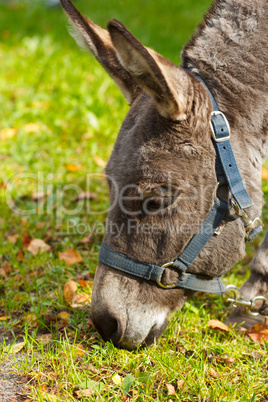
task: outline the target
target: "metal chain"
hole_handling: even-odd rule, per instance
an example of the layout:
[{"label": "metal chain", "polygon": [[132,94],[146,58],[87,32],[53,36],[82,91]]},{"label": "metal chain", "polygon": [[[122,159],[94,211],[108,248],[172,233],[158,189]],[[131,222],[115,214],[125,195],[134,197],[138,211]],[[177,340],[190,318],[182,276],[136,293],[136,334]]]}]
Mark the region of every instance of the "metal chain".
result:
[{"label": "metal chain", "polygon": [[[264,315],[268,315],[268,304],[266,303],[268,300],[263,296],[257,296],[248,301],[243,299],[240,291],[236,286],[232,285],[227,285],[226,287],[226,291],[223,295],[223,300],[226,302],[230,302],[232,306],[233,307],[242,306],[246,307],[246,311],[249,315],[254,316]],[[262,307],[257,311],[251,311],[255,308],[255,304],[258,300],[262,300],[263,302]]]}]

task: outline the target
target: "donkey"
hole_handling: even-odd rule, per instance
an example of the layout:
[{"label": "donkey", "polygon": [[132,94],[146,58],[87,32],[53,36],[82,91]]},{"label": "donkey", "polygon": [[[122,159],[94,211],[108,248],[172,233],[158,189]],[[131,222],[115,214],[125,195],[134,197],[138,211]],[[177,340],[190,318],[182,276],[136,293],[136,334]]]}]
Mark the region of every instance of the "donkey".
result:
[{"label": "donkey", "polygon": [[[188,275],[200,282],[215,281],[245,255],[245,219],[255,231],[261,224],[253,219],[261,214],[263,199],[261,187],[261,166],[268,153],[268,75],[267,71],[268,59],[267,44],[268,4],[266,0],[216,0],[192,38],[183,49],[181,66],[177,66],[153,50],[145,47],[118,20],[111,20],[106,31],[80,14],[70,0],[61,0],[61,4],[75,29],[78,43],[89,49],[116,83],[130,105],[130,109],[123,123],[106,169],[112,207],[109,211],[103,249],[94,280],[91,310],[93,321],[104,340],[110,340],[117,346],[131,350],[141,345],[149,346],[166,328],[169,315],[181,307],[199,286],[171,286],[180,283],[182,272],[174,262],[181,255],[208,217],[215,199],[229,204],[222,221],[187,269]],[[252,200],[243,211],[235,205],[227,182],[219,183],[217,151],[211,137],[212,116],[220,118],[221,131],[226,131],[227,120],[230,126],[230,142],[246,191]],[[251,264],[251,276],[240,290],[246,301],[258,295],[268,296],[268,233]],[[248,317],[243,306],[233,311],[227,320],[229,324],[241,323],[247,328],[264,317]],[[161,281],[154,282],[150,272],[146,280],[141,269],[144,265],[144,270],[161,268]],[[117,269],[117,258],[124,260],[124,267],[130,264],[133,270]],[[223,114],[213,113],[213,100]]]}]

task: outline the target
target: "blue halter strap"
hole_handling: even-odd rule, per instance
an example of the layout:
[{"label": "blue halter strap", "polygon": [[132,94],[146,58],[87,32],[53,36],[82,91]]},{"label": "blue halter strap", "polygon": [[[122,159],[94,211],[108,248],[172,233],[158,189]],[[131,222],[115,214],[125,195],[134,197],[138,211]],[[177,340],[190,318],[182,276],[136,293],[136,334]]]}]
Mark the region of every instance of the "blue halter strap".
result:
[{"label": "blue halter strap", "polygon": [[[102,244],[99,256],[99,260],[106,265],[121,271],[147,280],[154,281],[163,288],[169,289],[178,287],[195,291],[200,291],[208,293],[222,294],[227,290],[220,277],[213,278],[206,276],[193,274],[186,271],[192,264],[201,251],[216,232],[230,207],[229,203],[223,201],[217,197],[217,188],[215,194],[215,201],[202,226],[189,242],[181,254],[173,261],[160,266],[143,262],[129,257],[110,248],[104,243]],[[231,205],[235,210],[236,214],[241,217],[244,221],[246,233],[246,239],[252,241],[262,230],[263,226],[260,219],[250,220],[245,210],[254,205],[246,190],[234,156],[230,142],[230,128],[227,120],[224,114],[220,112],[213,96],[200,76],[196,74],[194,74],[202,83],[208,91],[213,107],[210,124],[212,133],[212,139],[216,152],[216,168],[218,183],[227,185],[231,194]],[[163,275],[167,267],[171,267],[175,269],[179,272],[179,280],[174,284],[169,286],[165,286],[162,281]]]}]

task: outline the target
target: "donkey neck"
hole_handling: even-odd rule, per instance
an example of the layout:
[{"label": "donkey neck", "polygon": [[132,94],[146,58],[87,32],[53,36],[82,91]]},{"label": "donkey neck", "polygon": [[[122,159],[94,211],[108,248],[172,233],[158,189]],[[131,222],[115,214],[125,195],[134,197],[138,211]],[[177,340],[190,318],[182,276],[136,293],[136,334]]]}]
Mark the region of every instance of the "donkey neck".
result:
[{"label": "donkey neck", "polygon": [[268,115],[268,101],[267,86],[268,76],[266,71],[268,62],[267,48],[268,44],[267,30],[268,14],[267,2],[263,0],[216,0],[197,31],[182,51],[182,66],[191,69],[202,77],[213,94],[221,111],[225,113],[231,125],[233,136],[232,142],[250,162],[252,169],[260,170],[262,162],[268,153],[268,137],[267,133]]}]

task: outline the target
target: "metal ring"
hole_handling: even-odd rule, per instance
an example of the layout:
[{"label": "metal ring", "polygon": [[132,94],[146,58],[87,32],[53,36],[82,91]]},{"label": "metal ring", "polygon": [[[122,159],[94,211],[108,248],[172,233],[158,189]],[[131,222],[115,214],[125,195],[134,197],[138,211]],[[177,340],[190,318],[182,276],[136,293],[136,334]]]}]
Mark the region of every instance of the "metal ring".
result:
[{"label": "metal ring", "polygon": [[[176,288],[177,286],[176,284],[172,285],[165,285],[161,283],[163,282],[159,281],[157,283],[161,288],[165,289],[169,289]],[[172,262],[169,262],[162,265],[161,268],[165,269],[166,268],[173,265],[174,264],[173,260]]]},{"label": "metal ring", "polygon": [[263,296],[257,296],[252,299],[251,300],[251,306],[248,308],[246,310],[247,313],[252,316],[257,316],[261,314],[257,311],[255,312],[250,310],[254,307],[255,302],[259,300],[266,301],[268,301],[266,300],[268,299]]}]

